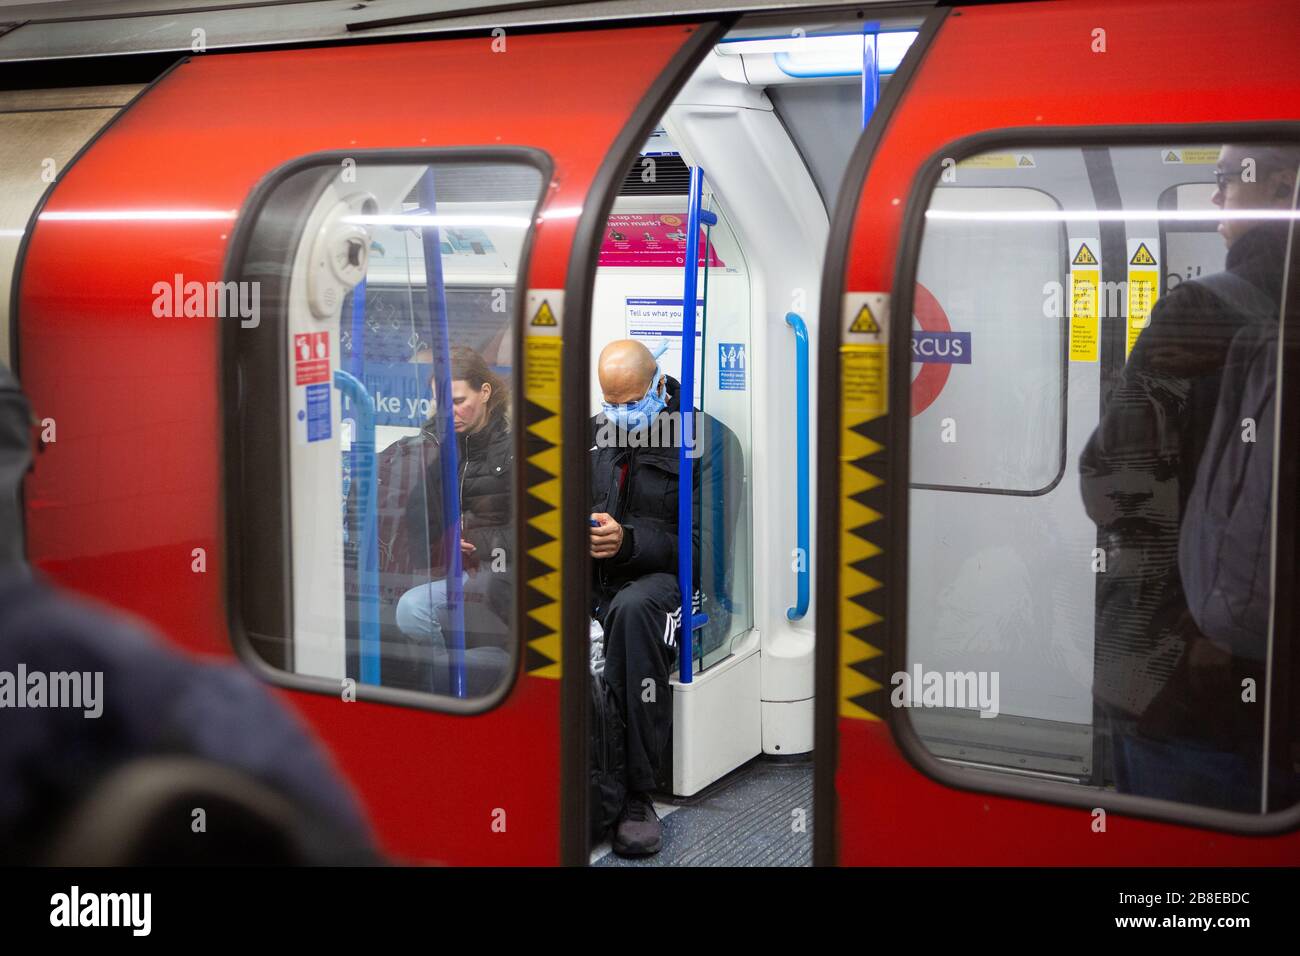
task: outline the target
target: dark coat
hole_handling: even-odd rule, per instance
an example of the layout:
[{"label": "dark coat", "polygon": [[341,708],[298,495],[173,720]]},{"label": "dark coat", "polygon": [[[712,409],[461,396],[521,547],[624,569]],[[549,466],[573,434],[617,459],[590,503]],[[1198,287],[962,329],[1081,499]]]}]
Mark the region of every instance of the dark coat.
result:
[{"label": "dark coat", "polygon": [[[678,547],[677,521],[680,432],[680,383],[670,376],[668,380],[668,405],[643,436],[647,442],[659,437],[671,440],[644,447],[633,447],[636,436],[627,436],[600,414],[591,419],[591,449],[592,513],[608,513],[625,528],[619,553],[594,562],[594,597],[598,605],[626,583],[656,571],[677,575]],[[738,439],[726,426],[705,413],[696,411],[694,421],[695,457],[692,461],[694,586],[728,607],[732,574],[732,543],[744,493],[744,462]],[[623,463],[628,465],[627,479],[619,488]]]},{"label": "dark coat", "polygon": [[292,799],[302,809],[359,838],[367,828],[355,798],[335,767],[294,715],[238,663],[204,663],[172,647],[125,618],[109,614],[51,586],[24,566],[0,570],[0,670],[14,676],[22,665],[28,672],[102,672],[101,716],[87,719],[82,708],[4,708],[0,714],[0,859],[31,862],[44,848],[51,831],[104,775],[136,758],[172,754],[198,757],[244,771]]},{"label": "dark coat", "polygon": [[[477,572],[491,600],[501,607],[508,607],[513,576],[513,522],[511,504],[514,458],[512,433],[503,406],[479,433],[456,436],[463,538],[475,546],[474,555],[464,558],[465,569]],[[408,497],[405,515],[406,537],[412,552],[412,566],[416,569],[428,569],[432,575],[446,574],[445,545],[442,510],[441,446],[430,422],[421,432],[425,468],[422,494],[417,486]],[[505,557],[505,572],[490,571],[498,548]]]},{"label": "dark coat", "polygon": [[[1185,281],[1161,297],[1104,406],[1101,419],[1080,457],[1081,495],[1088,514],[1097,525],[1108,568],[1098,578],[1095,695],[1100,699],[1131,714],[1145,716],[1153,736],[1238,736],[1219,718],[1188,700],[1185,647],[1202,636],[1191,617],[1178,570],[1179,529],[1214,417],[1230,343],[1249,320],[1198,281]],[[1264,225],[1241,236],[1228,251],[1225,268],[1275,302],[1279,301],[1285,244],[1282,230]]]}]

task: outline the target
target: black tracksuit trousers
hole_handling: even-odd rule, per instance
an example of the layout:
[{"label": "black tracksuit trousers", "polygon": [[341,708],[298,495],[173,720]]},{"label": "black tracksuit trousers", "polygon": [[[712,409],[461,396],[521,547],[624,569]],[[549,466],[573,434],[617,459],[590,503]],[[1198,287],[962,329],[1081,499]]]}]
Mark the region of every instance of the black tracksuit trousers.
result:
[{"label": "black tracksuit trousers", "polygon": [[605,636],[604,677],[619,704],[626,721],[626,783],[629,791],[649,791],[655,788],[657,776],[671,738],[672,706],[669,675],[677,654],[677,636],[682,622],[678,583],[674,575],[658,571],[629,582],[601,600],[600,613]]}]

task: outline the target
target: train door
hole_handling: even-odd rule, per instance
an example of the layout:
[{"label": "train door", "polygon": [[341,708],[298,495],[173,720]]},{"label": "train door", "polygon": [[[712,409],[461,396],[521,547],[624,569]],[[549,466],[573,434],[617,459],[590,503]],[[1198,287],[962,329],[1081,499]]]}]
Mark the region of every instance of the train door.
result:
[{"label": "train door", "polygon": [[[1266,3],[1227,21],[1208,3],[994,4],[935,13],[927,23],[855,150],[832,224],[822,309],[821,389],[827,408],[819,435],[822,540],[838,542],[819,555],[818,777],[816,860],[852,864],[1283,863],[1300,858],[1297,824],[1294,620],[1294,459],[1296,261],[1287,241],[1295,219],[1296,77],[1285,63],[1286,40],[1300,24],[1290,4]],[[1238,536],[1248,540],[1253,583],[1233,590],[1215,571]]]},{"label": "train door", "polygon": [[177,643],[200,653],[238,657],[275,686],[317,734],[359,795],[384,847],[399,858],[457,863],[550,863],[581,858],[585,829],[581,738],[560,728],[586,705],[585,669],[561,648],[566,584],[582,560],[560,530],[574,491],[564,476],[586,450],[566,410],[586,403],[563,392],[578,361],[565,353],[565,296],[581,315],[583,269],[572,266],[598,244],[609,178],[629,160],[715,28],[684,24],[562,33],[514,32],[444,40],[193,56],[168,71],[59,179],[27,241],[18,312],[24,386],[59,430],[29,488],[30,559],[66,585],[141,616]]}]

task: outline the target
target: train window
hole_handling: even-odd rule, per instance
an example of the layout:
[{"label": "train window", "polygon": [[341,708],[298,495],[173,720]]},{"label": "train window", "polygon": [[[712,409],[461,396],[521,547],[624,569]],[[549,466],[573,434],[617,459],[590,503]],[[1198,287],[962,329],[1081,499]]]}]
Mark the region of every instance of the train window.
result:
[{"label": "train window", "polygon": [[[1300,147],[1281,143],[1205,143],[1005,148],[946,164],[929,198],[915,260],[913,360],[920,368],[912,387],[906,669],[894,675],[893,699],[931,755],[975,772],[999,772],[1249,814],[1281,809],[1300,799],[1294,728],[1270,717],[1273,697],[1287,690],[1284,668],[1273,668],[1271,561],[1276,493],[1273,460],[1275,437],[1295,428],[1275,407],[1280,377],[1298,372],[1279,360],[1281,307]],[[968,494],[982,484],[1034,494]]]},{"label": "train window", "polygon": [[[1060,222],[1052,219],[1061,206],[1041,185],[1082,170],[1051,169],[1046,154],[1032,171],[1013,168],[1021,180],[1008,183],[1007,169],[955,168],[952,182],[935,191],[930,210],[954,215],[929,222],[919,268],[912,339],[914,436],[912,450],[912,484],[958,490],[1018,494],[1039,494],[1059,480],[1063,464],[1066,335],[1059,323],[1007,321],[1010,315],[1033,315],[1040,304],[1042,286],[1064,277],[1067,238]],[[992,207],[1027,218],[1013,231],[965,216],[964,212]],[[1008,406],[1022,409],[1014,424],[1005,419]],[[982,437],[977,441],[960,441],[959,428]]]},{"label": "train window", "polygon": [[[261,319],[227,335],[238,372],[240,471],[236,509],[241,615],[249,646],[263,663],[315,686],[454,710],[481,709],[506,692],[519,653],[515,580],[520,553],[515,515],[517,464],[515,325],[530,232],[548,174],[544,157],[530,150],[500,150],[429,158],[378,153],[303,162],[283,172],[253,201],[240,245],[241,279],[260,288]],[[277,428],[265,410],[283,408],[287,420]]]}]

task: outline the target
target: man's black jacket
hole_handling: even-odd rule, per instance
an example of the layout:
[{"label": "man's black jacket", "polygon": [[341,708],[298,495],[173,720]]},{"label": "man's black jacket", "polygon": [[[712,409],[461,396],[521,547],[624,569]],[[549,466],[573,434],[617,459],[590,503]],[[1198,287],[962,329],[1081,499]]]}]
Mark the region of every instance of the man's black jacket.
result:
[{"label": "man's black jacket", "polygon": [[[681,437],[680,382],[668,376],[668,404],[646,431],[628,435],[599,414],[591,420],[592,513],[608,513],[624,527],[623,543],[615,556],[595,561],[594,596],[598,604],[629,582],[654,572],[677,573],[678,549],[677,521],[679,452]],[[723,607],[730,603],[732,548],[736,523],[744,493],[744,460],[737,437],[727,427],[704,412],[694,412],[694,449],[697,456],[692,460],[694,580],[706,595],[722,600]],[[628,465],[625,480],[622,465]]]},{"label": "man's black jacket", "polygon": [[[1182,684],[1186,645],[1201,636],[1190,616],[1177,565],[1179,528],[1214,416],[1231,340],[1249,320],[1199,281],[1185,281],[1159,299],[1103,409],[1101,419],[1080,457],[1081,494],[1087,513],[1096,524],[1107,559],[1106,573],[1099,576],[1095,693],[1100,700],[1136,716],[1146,713],[1156,693],[1167,699],[1186,695]],[[1228,250],[1225,268],[1273,302],[1280,301],[1286,230],[1265,224],[1242,235]],[[1162,721],[1169,732],[1202,737],[1227,732],[1226,722],[1201,708],[1199,732],[1189,727],[1194,715]]]}]

